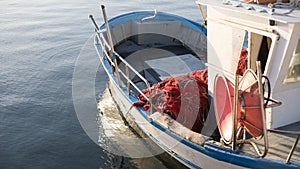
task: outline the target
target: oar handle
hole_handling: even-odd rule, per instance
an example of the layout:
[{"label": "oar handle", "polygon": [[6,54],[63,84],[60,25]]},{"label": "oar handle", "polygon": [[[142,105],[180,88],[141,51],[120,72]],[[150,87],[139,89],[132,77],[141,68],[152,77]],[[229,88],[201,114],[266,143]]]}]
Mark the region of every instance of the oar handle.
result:
[{"label": "oar handle", "polygon": [[91,20],[96,30],[99,31],[99,28],[96,22],[93,17],[93,15],[89,15],[89,17]]},{"label": "oar handle", "polygon": [[103,5],[101,5],[102,10],[105,10],[105,6]]},{"label": "oar handle", "polygon": [[115,71],[113,68],[113,72],[116,71],[119,86],[122,87],[122,83],[119,71],[117,60],[114,56],[114,47],[112,38],[109,25],[105,9],[105,6],[103,5],[101,5],[103,16],[104,21],[105,23],[107,35],[110,47],[111,47],[110,56],[110,57],[113,61],[115,65]]},{"label": "oar handle", "polygon": [[114,52],[114,48],[111,34],[109,25],[106,13],[105,6],[103,5],[101,5],[103,17],[105,24],[106,27],[108,40],[112,50],[111,52]]}]

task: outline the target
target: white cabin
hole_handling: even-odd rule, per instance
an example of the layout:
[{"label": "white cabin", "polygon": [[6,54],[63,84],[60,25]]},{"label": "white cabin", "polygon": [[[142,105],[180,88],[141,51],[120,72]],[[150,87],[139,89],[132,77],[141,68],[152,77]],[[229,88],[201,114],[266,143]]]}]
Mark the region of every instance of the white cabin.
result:
[{"label": "white cabin", "polygon": [[271,97],[283,102],[281,106],[273,108],[268,108],[266,111],[267,128],[276,128],[300,121],[300,27],[300,9],[293,4],[298,2],[285,3],[281,4],[286,8],[278,8],[275,2],[275,8],[271,8],[266,5],[261,5],[251,4],[236,0],[227,0],[223,1],[217,0],[198,0],[197,3],[207,6],[207,27],[208,31],[207,38],[209,84],[208,91],[213,96],[214,80],[217,74],[223,74],[233,82],[239,58],[242,48],[247,48],[248,52],[248,68],[256,69],[255,62],[259,60],[262,66],[262,73],[268,77],[271,83]]}]

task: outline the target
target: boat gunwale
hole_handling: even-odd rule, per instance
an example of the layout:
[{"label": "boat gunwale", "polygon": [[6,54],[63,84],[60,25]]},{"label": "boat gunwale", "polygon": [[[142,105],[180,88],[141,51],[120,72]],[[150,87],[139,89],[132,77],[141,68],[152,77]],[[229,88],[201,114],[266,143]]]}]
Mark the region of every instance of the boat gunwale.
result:
[{"label": "boat gunwale", "polygon": [[[185,26],[193,29],[197,31],[200,29],[201,32],[204,33],[205,36],[207,36],[207,30],[205,26],[204,25],[189,19],[173,14],[157,11],[157,13],[156,17],[148,21],[163,21],[167,18],[171,19],[176,20],[182,21],[183,26]],[[122,24],[129,21],[136,20],[140,20],[142,17],[147,16],[153,14],[153,11],[148,11],[140,10],[142,11],[137,11],[125,13],[120,15],[118,15],[108,20],[110,27],[114,27],[114,26]],[[106,28],[104,27],[106,27],[104,23],[100,26],[100,27],[101,30]],[[137,15],[142,15],[139,17],[135,16]],[[143,21],[146,22],[147,24],[147,21]]]}]

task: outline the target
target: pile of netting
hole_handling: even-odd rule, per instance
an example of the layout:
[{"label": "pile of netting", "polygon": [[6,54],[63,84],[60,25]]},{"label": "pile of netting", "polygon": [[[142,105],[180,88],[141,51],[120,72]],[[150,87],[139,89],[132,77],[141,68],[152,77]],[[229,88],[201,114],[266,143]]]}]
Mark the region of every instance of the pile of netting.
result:
[{"label": "pile of netting", "polygon": [[248,57],[248,52],[247,50],[243,48],[241,52],[238,64],[236,74],[237,72],[237,74],[242,76],[246,70],[247,68],[248,60],[247,55]]},{"label": "pile of netting", "polygon": [[[158,112],[165,113],[169,115],[174,119],[186,127],[196,132],[201,132],[209,110],[208,95],[208,74],[207,68],[202,70],[197,70],[184,75],[173,77],[169,77],[156,84],[151,87],[142,91],[146,96],[152,100],[152,104],[153,112]],[[236,73],[242,75],[247,68],[247,56],[248,52],[244,48],[241,52]],[[133,104],[136,106],[142,106],[145,110],[149,110],[151,104],[141,95],[139,95],[139,101]]]},{"label": "pile of netting", "polygon": [[[149,89],[142,90],[147,97],[151,98],[154,112],[160,112],[165,113],[169,115],[174,119],[183,125],[191,129],[196,132],[200,132],[203,126],[205,120],[207,116],[209,108],[208,103],[208,97],[207,84],[208,78],[207,69],[202,70],[197,70],[184,75],[173,77],[169,77],[154,85]],[[139,95],[139,101],[134,104],[136,106],[142,106],[147,111],[150,107],[149,102],[141,95]]]}]

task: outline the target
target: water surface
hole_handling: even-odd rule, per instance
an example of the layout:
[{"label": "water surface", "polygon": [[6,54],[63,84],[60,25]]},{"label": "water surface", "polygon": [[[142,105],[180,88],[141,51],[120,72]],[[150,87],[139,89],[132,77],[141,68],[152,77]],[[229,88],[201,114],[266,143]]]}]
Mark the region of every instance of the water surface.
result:
[{"label": "water surface", "polygon": [[[165,154],[151,158],[133,159],[121,157],[111,154],[93,142],[84,131],[77,117],[74,107],[72,95],[72,80],[76,62],[79,56],[95,59],[97,56],[92,44],[93,26],[87,17],[92,13],[100,24],[102,20],[99,4],[105,4],[109,18],[122,13],[134,10],[155,10],[174,13],[200,22],[201,16],[194,1],[148,0],[121,1],[113,0],[109,1],[67,0],[48,0],[44,1],[36,0],[31,1],[11,0],[1,0],[0,5],[0,38],[0,149],[0,168],[112,168],[182,168],[174,160]],[[95,108],[106,87],[106,77],[103,69],[99,66],[95,80]],[[87,112],[95,114],[95,124],[97,124],[97,110],[87,108]],[[108,105],[114,107],[111,101]],[[82,90],[83,98],[86,93]]]}]

